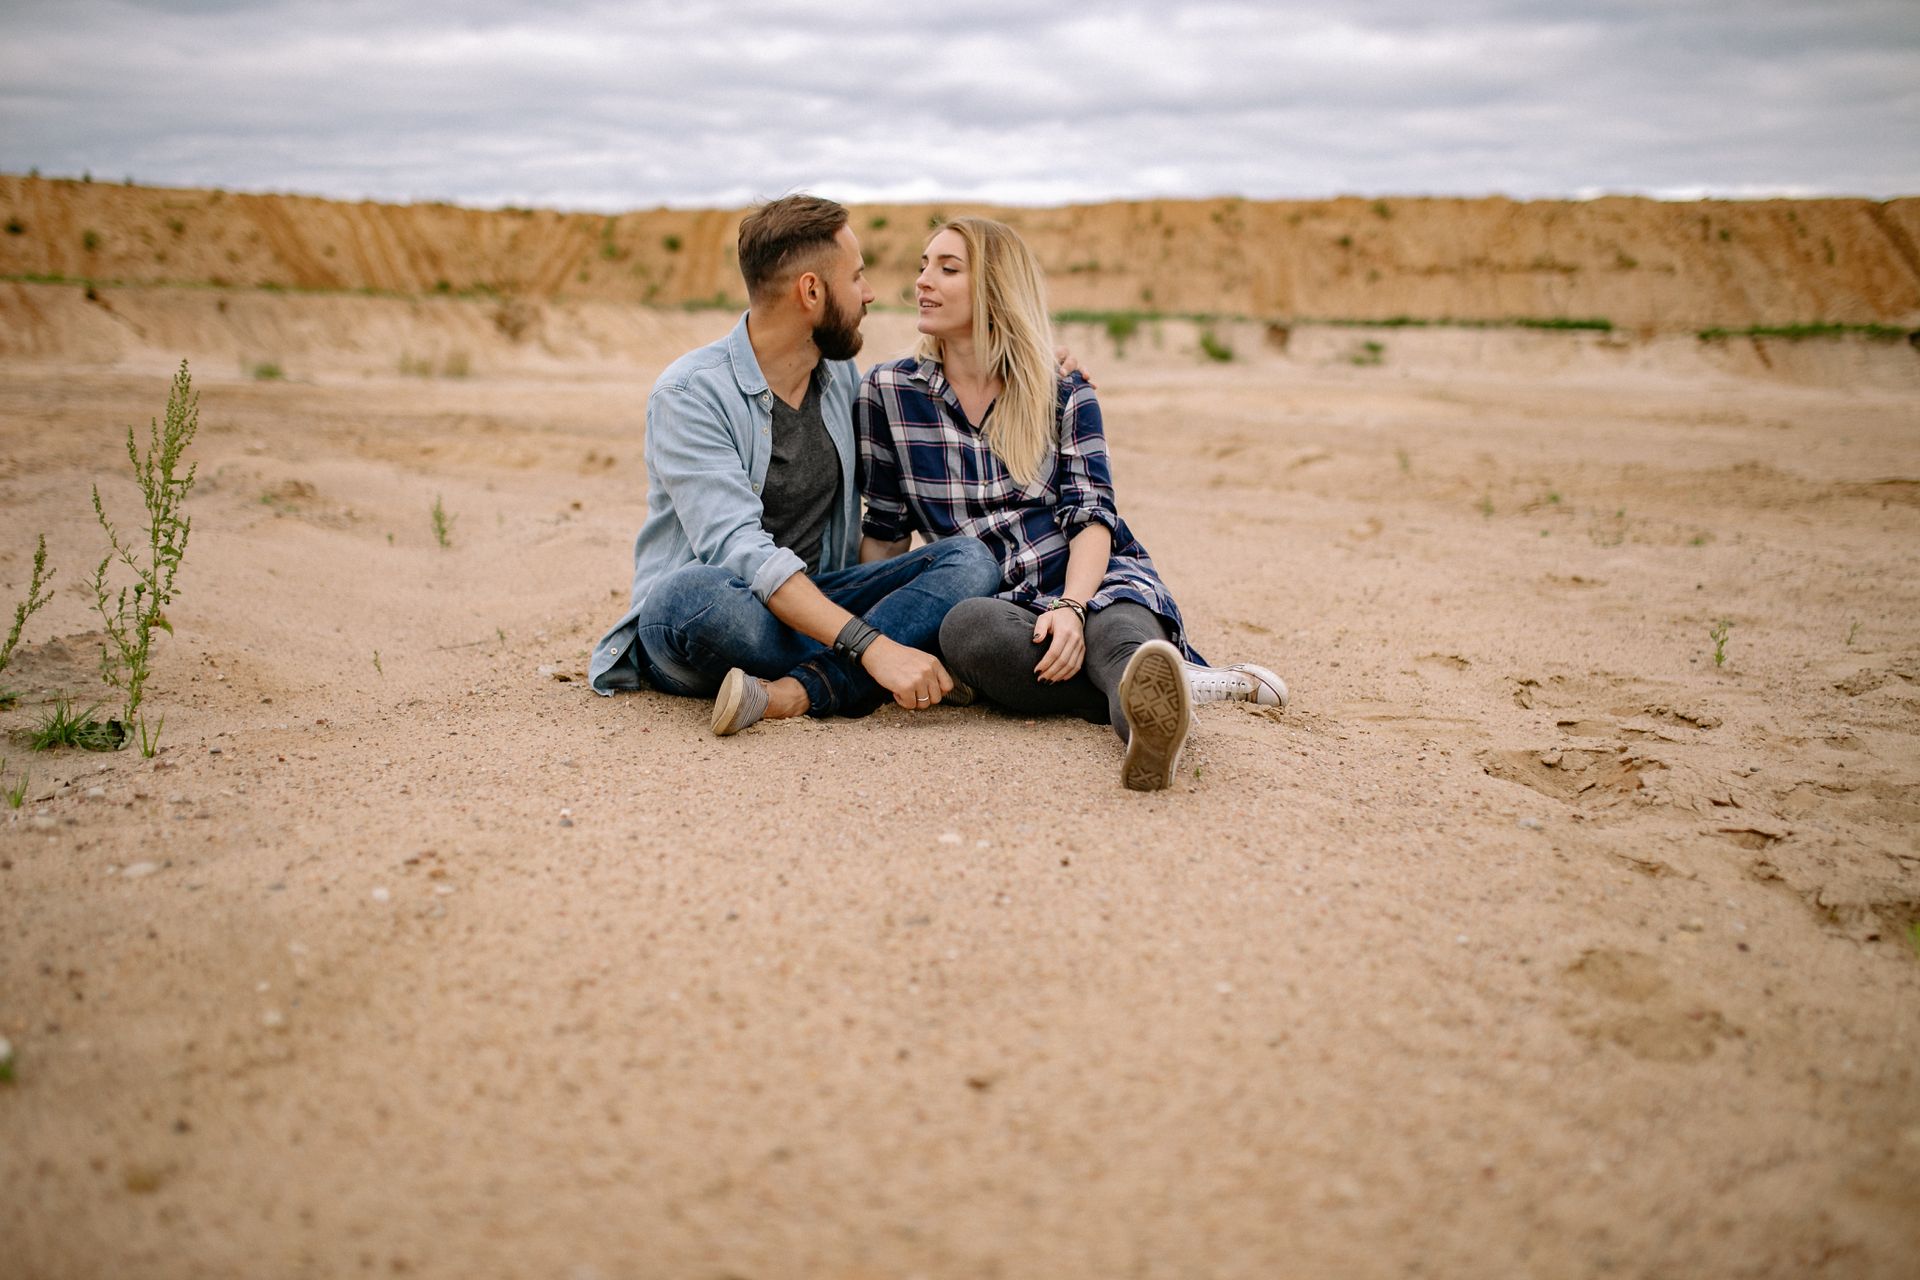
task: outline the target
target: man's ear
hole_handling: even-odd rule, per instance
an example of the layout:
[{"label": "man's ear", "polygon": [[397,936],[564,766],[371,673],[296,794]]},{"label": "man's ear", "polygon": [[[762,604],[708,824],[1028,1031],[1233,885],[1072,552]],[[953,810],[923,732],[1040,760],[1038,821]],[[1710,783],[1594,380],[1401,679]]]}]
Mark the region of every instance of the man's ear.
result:
[{"label": "man's ear", "polygon": [[796,301],[805,309],[810,310],[823,305],[825,294],[825,284],[819,275],[812,271],[802,271],[796,276],[794,285]]}]

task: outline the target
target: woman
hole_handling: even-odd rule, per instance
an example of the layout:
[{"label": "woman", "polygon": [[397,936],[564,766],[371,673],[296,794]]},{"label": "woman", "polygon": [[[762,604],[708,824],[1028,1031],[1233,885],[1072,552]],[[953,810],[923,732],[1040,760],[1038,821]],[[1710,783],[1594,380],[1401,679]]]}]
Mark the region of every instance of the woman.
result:
[{"label": "woman", "polygon": [[1042,273],[1030,249],[1011,228],[989,219],[959,218],[941,226],[927,244],[916,285],[921,340],[913,356],[875,367],[864,378],[856,410],[867,505],[861,548],[862,561],[904,552],[915,530],[931,540],[966,533],[981,539],[1000,561],[1005,589],[997,596],[963,601],[948,613],[939,632],[943,656],[954,677],[1007,708],[1032,713],[1071,712],[1111,724],[1126,746],[1121,780],[1131,790],[1157,790],[1173,782],[1195,701],[1234,699],[1284,707],[1288,691],[1276,674],[1252,665],[1210,669],[1187,642],[1178,606],[1115,507],[1099,409],[1090,383],[1056,375]]}]

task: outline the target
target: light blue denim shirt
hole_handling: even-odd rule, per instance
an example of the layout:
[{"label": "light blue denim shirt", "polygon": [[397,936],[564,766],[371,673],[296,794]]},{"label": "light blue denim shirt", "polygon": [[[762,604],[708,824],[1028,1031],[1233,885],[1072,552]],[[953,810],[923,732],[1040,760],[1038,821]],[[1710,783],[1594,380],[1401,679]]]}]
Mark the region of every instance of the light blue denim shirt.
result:
[{"label": "light blue denim shirt", "polygon": [[[762,526],[762,492],[772,451],[771,418],[773,396],[754,356],[744,315],[726,337],[677,359],[656,381],[647,405],[645,451],[648,480],[648,513],[635,541],[631,608],[596,645],[589,664],[590,686],[603,695],[640,686],[635,619],[652,586],[675,570],[695,562],[726,568],[764,602],[793,574],[805,571],[804,561],[790,549],[776,546]],[[852,407],[860,375],[851,360],[823,363],[822,417],[840,460],[839,500],[829,513],[820,549],[821,573],[855,564],[860,529]]]}]

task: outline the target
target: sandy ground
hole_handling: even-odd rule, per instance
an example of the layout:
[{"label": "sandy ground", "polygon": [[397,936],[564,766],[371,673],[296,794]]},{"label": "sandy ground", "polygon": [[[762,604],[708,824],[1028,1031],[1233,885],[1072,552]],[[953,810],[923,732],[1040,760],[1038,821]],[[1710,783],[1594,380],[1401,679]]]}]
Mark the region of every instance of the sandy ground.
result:
[{"label": "sandy ground", "polygon": [[[32,769],[26,805],[0,814],[0,1021],[18,1068],[0,1094],[0,1272],[19,1277],[503,1276],[638,1277],[1913,1276],[1920,1249],[1920,544],[1920,412],[1911,393],[1463,361],[1366,368],[1294,353],[1218,365],[1131,357],[1100,368],[1123,506],[1182,599],[1203,652],[1275,666],[1295,688],[1289,712],[1208,706],[1174,791],[1126,794],[1108,729],[952,707],[708,736],[705,705],[649,694],[597,699],[580,682],[588,645],[620,611],[643,491],[640,406],[657,365],[454,379],[342,370],[261,383],[205,367],[192,540],[149,704],[167,717],[160,756],[27,753],[18,736],[54,692],[93,689],[91,481],[129,514],[120,433],[161,411],[170,361],[12,361],[0,373],[0,605],[22,593],[34,533],[48,533],[60,589],[8,671],[6,783]],[[429,533],[436,496],[455,519],[448,550]],[[1706,633],[1731,620],[1723,668]]]}]

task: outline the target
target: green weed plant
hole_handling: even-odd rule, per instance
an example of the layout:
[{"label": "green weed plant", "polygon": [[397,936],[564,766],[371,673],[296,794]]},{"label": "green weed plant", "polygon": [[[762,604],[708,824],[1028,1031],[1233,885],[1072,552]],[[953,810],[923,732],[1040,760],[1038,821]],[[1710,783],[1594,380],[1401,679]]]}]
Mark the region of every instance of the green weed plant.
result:
[{"label": "green weed plant", "polygon": [[[26,622],[31,616],[51,600],[51,592],[46,590],[55,572],[46,570],[46,541],[43,533],[39,537],[32,567],[29,589],[25,600],[17,604],[13,622],[4,644],[0,649],[0,675],[4,674],[18,643]],[[17,700],[17,695],[0,686],[0,707]]]},{"label": "green weed plant", "polygon": [[[194,483],[197,463],[181,471],[182,455],[198,429],[198,396],[193,392],[187,362],[183,361],[172,382],[163,423],[151,422],[147,450],[139,450],[132,426],[127,429],[126,448],[147,516],[145,544],[123,538],[106,513],[97,484],[91,493],[96,516],[111,544],[91,580],[95,603],[109,642],[101,646],[102,680],[120,691],[124,699],[119,724],[122,737],[130,737],[138,725],[144,754],[150,756],[157,747],[158,726],[150,737],[138,718],[150,670],[154,632],[174,632],[165,612],[175,597],[175,583],[188,543],[191,521],[183,512],[184,502]],[[109,574],[118,565],[132,575],[131,586],[112,587]]]},{"label": "green weed plant", "polygon": [[75,712],[70,701],[64,696],[56,699],[41,722],[30,731],[28,741],[31,750],[42,751],[63,748],[76,748],[93,751],[109,751],[118,749],[124,743],[125,733],[115,722],[98,720],[94,713],[100,709],[97,703],[83,711]]},{"label": "green weed plant", "polygon": [[1210,361],[1223,363],[1232,361],[1235,354],[1232,347],[1217,337],[1211,329],[1202,329],[1198,339],[1201,350]]},{"label": "green weed plant", "polygon": [[1697,337],[1702,341],[1717,341],[1735,337],[1776,338],[1796,341],[1858,336],[1877,341],[1896,341],[1920,336],[1920,330],[1911,330],[1905,327],[1873,323],[1862,324],[1816,321],[1781,325],[1757,325],[1740,328],[1715,327],[1698,330]]}]

